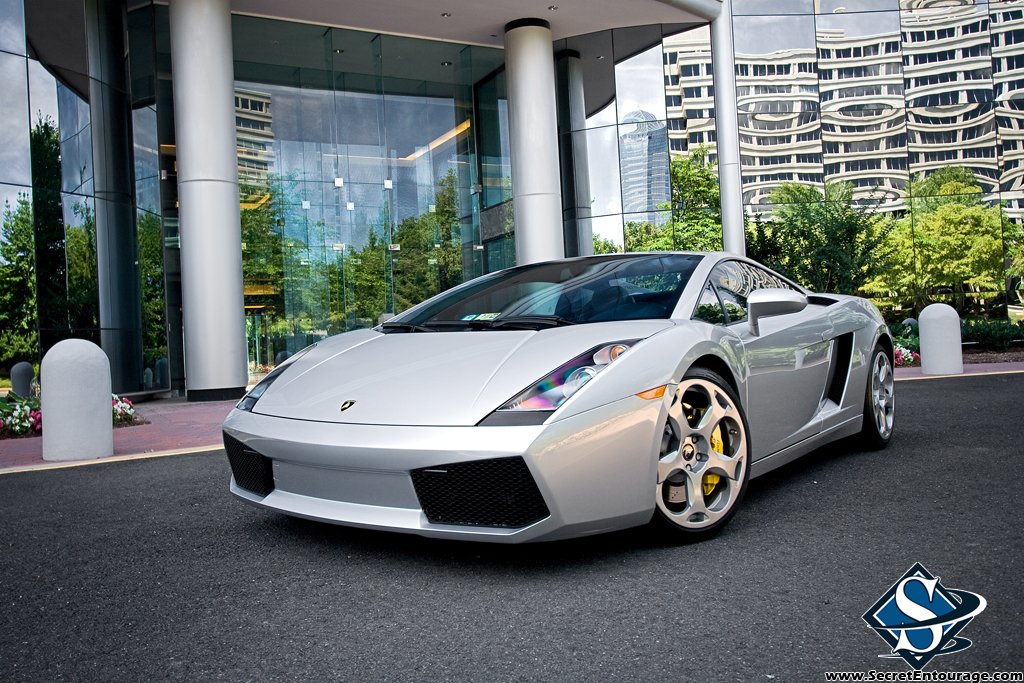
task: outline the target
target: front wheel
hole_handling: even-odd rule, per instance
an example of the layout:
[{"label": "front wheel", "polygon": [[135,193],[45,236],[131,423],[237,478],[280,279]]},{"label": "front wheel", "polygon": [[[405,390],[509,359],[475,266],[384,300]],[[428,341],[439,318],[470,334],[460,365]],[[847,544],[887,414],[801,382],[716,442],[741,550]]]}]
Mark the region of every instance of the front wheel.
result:
[{"label": "front wheel", "polygon": [[738,399],[726,381],[716,373],[702,368],[692,368],[678,385],[670,407],[661,446],[655,491],[656,518],[683,537],[694,540],[714,534],[725,525],[735,512],[745,492],[749,476],[749,443],[747,423]]},{"label": "front wheel", "polygon": [[867,382],[862,431],[860,435],[861,445],[868,450],[879,450],[886,447],[891,438],[894,427],[894,376],[893,367],[888,354],[882,346],[878,344],[873,351],[870,362],[870,375]]}]

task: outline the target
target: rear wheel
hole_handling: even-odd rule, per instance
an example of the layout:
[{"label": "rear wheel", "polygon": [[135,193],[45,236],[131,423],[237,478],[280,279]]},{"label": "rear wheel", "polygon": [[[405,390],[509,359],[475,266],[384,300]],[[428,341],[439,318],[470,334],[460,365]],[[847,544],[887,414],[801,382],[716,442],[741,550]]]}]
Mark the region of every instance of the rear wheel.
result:
[{"label": "rear wheel", "polygon": [[656,518],[684,537],[695,540],[715,533],[725,525],[735,512],[745,492],[749,476],[749,440],[746,419],[738,400],[726,381],[716,373],[702,368],[692,368],[678,385],[670,407],[659,456],[655,494],[657,511]]},{"label": "rear wheel", "polygon": [[886,447],[891,438],[894,427],[894,376],[893,367],[888,354],[882,346],[878,344],[872,354],[870,364],[870,374],[867,382],[862,431],[860,435],[861,446],[869,450],[878,450]]}]

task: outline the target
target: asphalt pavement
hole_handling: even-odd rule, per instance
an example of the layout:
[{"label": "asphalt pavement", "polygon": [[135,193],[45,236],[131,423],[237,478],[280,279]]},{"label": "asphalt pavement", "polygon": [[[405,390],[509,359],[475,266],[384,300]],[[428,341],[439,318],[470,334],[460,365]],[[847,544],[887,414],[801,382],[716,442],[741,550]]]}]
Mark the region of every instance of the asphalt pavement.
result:
[{"label": "asphalt pavement", "polygon": [[0,475],[0,681],[770,681],[821,681],[826,671],[909,671],[903,660],[878,658],[889,650],[860,616],[917,561],[948,587],[982,594],[989,606],[959,634],[974,641],[970,649],[934,659],[927,670],[1024,670],[1022,551],[1024,519],[1021,430],[1024,374],[903,381],[897,385],[897,432],[888,450],[861,454],[846,444],[830,446],[752,482],[742,508],[724,532],[705,542],[677,546],[645,528],[572,541],[522,546],[495,546],[351,529],[290,518],[242,504],[227,493],[229,469],[223,451]]}]

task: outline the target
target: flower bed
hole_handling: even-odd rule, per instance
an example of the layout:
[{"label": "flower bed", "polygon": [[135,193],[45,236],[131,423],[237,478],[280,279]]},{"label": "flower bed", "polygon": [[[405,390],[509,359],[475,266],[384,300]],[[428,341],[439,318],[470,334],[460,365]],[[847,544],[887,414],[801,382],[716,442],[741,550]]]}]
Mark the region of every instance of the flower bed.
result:
[{"label": "flower bed", "polygon": [[[10,391],[5,399],[0,400],[0,440],[4,439],[41,436],[43,421],[39,397],[24,398]],[[112,394],[111,399],[112,423],[114,428],[148,424],[148,421],[137,414],[130,400]]]}]

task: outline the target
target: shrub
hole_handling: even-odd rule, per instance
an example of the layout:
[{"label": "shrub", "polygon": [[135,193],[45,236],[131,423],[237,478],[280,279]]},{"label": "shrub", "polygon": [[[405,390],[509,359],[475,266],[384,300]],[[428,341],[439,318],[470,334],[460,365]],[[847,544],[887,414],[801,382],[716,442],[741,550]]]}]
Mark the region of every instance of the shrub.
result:
[{"label": "shrub", "polygon": [[1024,328],[1018,323],[1012,323],[1005,321],[966,320],[962,322],[961,335],[963,342],[976,342],[980,348],[997,351],[1007,350],[1013,341],[1021,339],[1024,335]]}]

